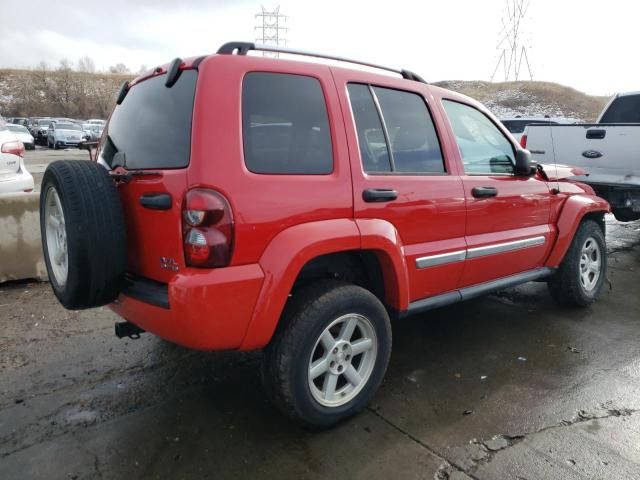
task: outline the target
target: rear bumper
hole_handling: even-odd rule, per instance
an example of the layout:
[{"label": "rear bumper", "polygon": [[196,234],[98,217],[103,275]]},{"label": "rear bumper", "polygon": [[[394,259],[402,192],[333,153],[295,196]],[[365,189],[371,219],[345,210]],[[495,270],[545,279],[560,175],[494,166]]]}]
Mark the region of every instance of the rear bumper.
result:
[{"label": "rear bumper", "polygon": [[31,174],[27,170],[22,170],[20,173],[7,177],[0,176],[0,194],[8,193],[27,192],[33,191],[34,187],[34,180]]},{"label": "rear bumper", "polygon": [[202,350],[226,350],[238,348],[245,337],[265,275],[258,264],[248,265],[209,270],[189,269],[176,275],[168,285],[132,277],[119,298],[109,306],[114,312],[143,329],[175,343],[191,348]]}]

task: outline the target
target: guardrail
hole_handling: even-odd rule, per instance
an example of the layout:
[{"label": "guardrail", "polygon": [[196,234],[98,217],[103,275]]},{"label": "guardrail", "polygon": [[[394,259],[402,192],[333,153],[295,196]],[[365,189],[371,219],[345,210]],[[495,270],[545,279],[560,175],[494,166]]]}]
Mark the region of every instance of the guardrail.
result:
[{"label": "guardrail", "polygon": [[48,280],[42,251],[39,218],[39,193],[27,193],[5,194],[0,195],[0,283],[10,280],[31,279]]}]

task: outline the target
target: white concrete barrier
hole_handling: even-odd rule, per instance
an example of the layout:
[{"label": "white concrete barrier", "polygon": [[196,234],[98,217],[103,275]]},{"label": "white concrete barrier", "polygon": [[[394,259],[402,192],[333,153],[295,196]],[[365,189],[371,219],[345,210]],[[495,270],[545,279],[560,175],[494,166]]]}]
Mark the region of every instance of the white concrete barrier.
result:
[{"label": "white concrete barrier", "polygon": [[0,283],[10,280],[29,279],[48,280],[41,244],[39,218],[39,193],[0,194]]}]

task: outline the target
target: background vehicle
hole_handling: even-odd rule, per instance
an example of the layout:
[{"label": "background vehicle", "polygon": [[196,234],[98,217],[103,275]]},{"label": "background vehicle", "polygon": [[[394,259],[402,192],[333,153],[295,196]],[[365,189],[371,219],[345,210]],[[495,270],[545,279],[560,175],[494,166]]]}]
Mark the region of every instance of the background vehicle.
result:
[{"label": "background vehicle", "polygon": [[51,118],[47,117],[40,117],[33,120],[32,122],[30,131],[35,140],[36,144],[42,145],[46,145],[47,141],[48,127],[51,122]]},{"label": "background vehicle", "polygon": [[564,124],[577,123],[571,119],[565,118],[535,117],[524,117],[518,116],[516,117],[500,119],[501,123],[509,130],[518,143],[520,143],[522,135],[524,132],[526,126],[531,124],[546,125]]},{"label": "background vehicle", "polygon": [[24,165],[24,146],[16,136],[3,125],[0,122],[0,194],[20,192],[29,192],[34,190],[34,182],[33,178]]},{"label": "background vehicle", "polygon": [[535,160],[541,163],[567,164],[584,168],[588,174],[576,177],[580,181],[591,186],[601,198],[605,198],[611,205],[614,214],[619,221],[630,221],[640,219],[640,92],[615,95],[601,114],[597,124],[558,125],[551,126],[531,125],[527,126],[521,144],[531,151]]},{"label": "background vehicle", "polygon": [[82,140],[83,131],[80,125],[73,123],[68,123],[64,121],[52,121],[49,126],[47,136],[47,146],[54,149],[67,147],[70,146],[77,147]]},{"label": "background vehicle", "polygon": [[246,42],[223,45],[217,55],[175,61],[123,86],[98,151],[98,161],[63,161],[50,164],[43,178],[40,215],[44,253],[54,294],[66,308],[77,309],[107,304],[126,321],[116,325],[117,336],[138,335],[143,329],[185,346],[203,350],[266,348],[262,374],[266,392],[284,414],[313,427],[327,427],[349,417],[366,406],[382,381],[391,351],[390,315],[399,318],[533,280],[548,280],[551,294],[561,303],[586,307],[597,298],[607,272],[603,217],[609,206],[587,187],[544,175],[486,108],[467,97],[430,85],[409,71],[390,70],[403,78],[322,64],[245,55],[260,48]]},{"label": "background vehicle", "polygon": [[83,139],[89,141],[99,140],[101,136],[104,129],[104,125],[99,123],[82,123],[83,135]]},{"label": "background vehicle", "polygon": [[25,126],[18,124],[7,124],[6,128],[16,136],[24,145],[25,149],[29,150],[33,150],[35,147],[35,141],[33,137],[29,131]]}]

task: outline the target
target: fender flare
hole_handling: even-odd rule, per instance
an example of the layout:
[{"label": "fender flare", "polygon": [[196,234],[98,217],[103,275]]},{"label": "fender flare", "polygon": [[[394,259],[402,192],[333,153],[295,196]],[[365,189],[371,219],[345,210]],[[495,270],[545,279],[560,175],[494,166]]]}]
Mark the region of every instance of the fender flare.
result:
[{"label": "fender flare", "polygon": [[547,260],[545,265],[549,267],[555,267],[559,266],[569,248],[577,230],[585,215],[597,212],[606,213],[610,213],[610,207],[607,201],[594,195],[571,195],[565,202],[556,223],[558,233],[556,241]]},{"label": "fender flare", "polygon": [[[379,237],[370,227],[365,237],[368,247],[363,247],[361,241],[360,222],[353,219],[333,219],[296,225],[281,232],[272,239],[258,262],[264,273],[263,285],[257,300],[251,320],[239,350],[252,350],[264,347],[270,340],[274,333],[292,288],[300,271],[312,259],[322,255],[364,248],[376,250],[385,278],[385,290],[387,290],[387,273],[390,272],[389,282],[393,282],[398,277],[406,283],[395,289],[406,296],[404,303],[408,304],[408,286],[406,281],[407,271],[396,271],[404,262],[401,247],[390,245],[397,236],[397,231],[394,237],[386,227],[388,237]],[[399,292],[394,292],[391,297],[398,296]]]}]

